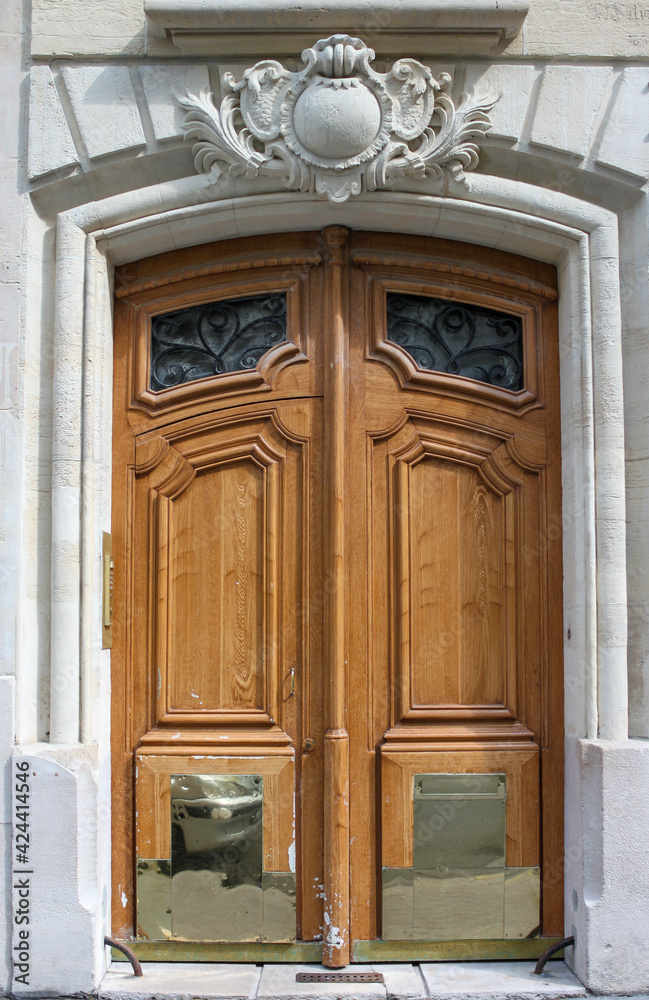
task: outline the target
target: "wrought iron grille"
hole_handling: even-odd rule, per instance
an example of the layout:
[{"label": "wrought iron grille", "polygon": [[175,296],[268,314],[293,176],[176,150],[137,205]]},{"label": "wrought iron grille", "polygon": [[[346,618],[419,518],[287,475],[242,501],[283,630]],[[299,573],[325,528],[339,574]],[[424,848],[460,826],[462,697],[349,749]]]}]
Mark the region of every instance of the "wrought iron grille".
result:
[{"label": "wrought iron grille", "polygon": [[287,340],[286,308],[287,302],[285,292],[215,302],[187,308],[153,317],[151,328],[150,388],[158,391],[218,374],[254,369],[262,356],[273,346]]},{"label": "wrought iron grille", "polygon": [[399,345],[407,351],[419,368],[467,377],[516,392],[523,387],[522,320],[518,317],[468,304],[422,296],[387,293],[387,322],[388,340]]}]

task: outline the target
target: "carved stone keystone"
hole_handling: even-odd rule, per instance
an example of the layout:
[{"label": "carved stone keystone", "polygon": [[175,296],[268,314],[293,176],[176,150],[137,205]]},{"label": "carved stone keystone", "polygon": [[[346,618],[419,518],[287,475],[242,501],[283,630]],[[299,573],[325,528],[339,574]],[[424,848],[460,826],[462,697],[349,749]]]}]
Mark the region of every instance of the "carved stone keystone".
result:
[{"label": "carved stone keystone", "polygon": [[230,72],[223,76],[223,99],[217,108],[210,94],[190,95],[180,102],[187,112],[183,127],[187,138],[196,140],[193,149],[197,171],[210,172],[217,179],[224,171],[236,176],[279,176],[288,189],[313,192],[341,203],[354,195],[392,186],[398,178],[441,177],[444,168],[458,178],[478,165],[478,141],[491,126],[487,113],[498,98],[463,95],[457,108],[447,92],[452,78],[444,72],[436,80],[426,66],[414,59],[398,59],[387,74],[376,72],[370,65],[376,54],[359,39],[344,35],[333,35],[301,53],[305,68],[293,74],[275,60],[263,60],[246,70],[238,83]]}]

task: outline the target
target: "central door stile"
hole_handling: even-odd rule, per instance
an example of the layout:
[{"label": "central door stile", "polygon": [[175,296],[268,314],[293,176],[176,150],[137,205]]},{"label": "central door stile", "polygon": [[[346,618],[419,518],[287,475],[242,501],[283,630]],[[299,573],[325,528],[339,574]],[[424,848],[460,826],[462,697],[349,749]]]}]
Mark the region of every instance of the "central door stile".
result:
[{"label": "central door stile", "polygon": [[324,772],[325,821],[324,844],[324,911],[323,964],[332,967],[344,967],[350,960],[349,922],[349,737],[346,727],[346,594],[345,537],[346,427],[348,384],[348,330],[347,251],[349,231],[341,227],[330,227],[323,232],[325,244],[325,389],[326,411],[325,459],[326,523],[325,551],[326,647],[326,720]]}]

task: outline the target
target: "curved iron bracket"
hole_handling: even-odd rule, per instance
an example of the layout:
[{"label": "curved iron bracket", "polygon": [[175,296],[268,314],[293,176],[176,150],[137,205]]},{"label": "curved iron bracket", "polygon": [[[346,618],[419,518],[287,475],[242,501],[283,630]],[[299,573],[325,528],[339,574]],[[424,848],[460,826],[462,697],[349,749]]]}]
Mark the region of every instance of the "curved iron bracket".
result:
[{"label": "curved iron bracket", "polygon": [[569,936],[556,943],[545,950],[539,958],[534,969],[534,974],[539,975],[541,974],[548,960],[557,952],[569,946],[574,946],[574,936]]},{"label": "curved iron bracket", "polygon": [[140,962],[130,948],[128,948],[125,944],[118,942],[107,936],[104,939],[104,944],[121,952],[127,957],[133,969],[134,976],[139,977],[143,977],[143,971]]}]

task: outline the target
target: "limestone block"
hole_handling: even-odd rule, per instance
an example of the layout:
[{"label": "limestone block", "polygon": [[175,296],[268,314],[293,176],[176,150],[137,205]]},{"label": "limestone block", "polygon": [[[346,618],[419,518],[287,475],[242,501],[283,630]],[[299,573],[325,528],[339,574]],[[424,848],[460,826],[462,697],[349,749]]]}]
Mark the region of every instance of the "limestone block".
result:
[{"label": "limestone block", "polygon": [[226,998],[226,1000],[247,1000],[252,994],[257,972],[256,966],[252,964],[213,964],[183,963],[181,978],[178,963],[146,963],[144,977],[134,979],[129,963],[114,962],[102,982],[98,993],[100,1000],[155,1000],[161,996]]},{"label": "limestone block", "polygon": [[641,58],[649,51],[649,8],[646,2],[635,0],[533,0],[525,25],[527,38],[527,55],[534,56],[620,57]]},{"label": "limestone block", "polygon": [[17,0],[6,0],[3,8],[2,31],[7,35],[18,35],[26,31],[26,28],[28,16],[22,3]]},{"label": "limestone block", "polygon": [[[18,193],[24,177],[23,163],[18,158],[6,159],[3,163],[0,157],[0,231],[2,235],[0,259],[0,281],[5,289],[0,307],[0,340],[17,342],[19,334],[18,288],[22,272],[23,261],[22,252],[24,202]],[[15,286],[12,292],[8,291],[10,284]],[[11,299],[15,294],[15,307]]]},{"label": "limestone block", "polygon": [[0,824],[10,823],[11,817],[11,759],[15,738],[15,685],[13,677],[5,676],[0,676]]},{"label": "limestone block", "polygon": [[48,0],[32,4],[31,22],[32,54],[37,55],[66,57],[83,53],[89,55],[113,54],[122,56],[144,54],[145,43],[143,14],[141,0],[102,0],[99,14],[98,5],[82,0],[57,0],[56,4]]},{"label": "limestone block", "polygon": [[206,66],[176,66],[142,65],[139,70],[155,137],[159,141],[182,135],[181,124],[185,113],[178,103],[178,99],[186,97],[188,93],[198,94],[203,90],[210,90],[209,74]]},{"label": "limestone block", "polygon": [[145,0],[144,7],[150,39],[170,34],[175,44],[186,54],[206,53],[224,55],[233,49],[250,54],[287,54],[292,39],[298,51],[312,43],[311,31],[325,36],[345,30],[354,35],[362,35],[377,51],[393,53],[407,35],[411,44],[416,37],[419,52],[474,51],[487,51],[504,38],[513,39],[521,30],[529,5],[516,0],[438,0],[433,5],[427,0],[329,0],[325,6],[318,0],[190,0]]},{"label": "limestone block", "polygon": [[0,992],[4,995],[9,992],[11,984],[11,943],[12,939],[11,926],[11,909],[10,905],[11,897],[11,824],[0,824],[0,967]]},{"label": "limestone block", "polygon": [[[0,508],[0,674],[11,674],[15,670],[16,646],[17,581],[20,551],[20,519],[19,474],[22,439],[21,429],[15,406],[17,391],[18,349],[15,339],[17,308],[19,299],[17,286],[12,285],[0,286],[0,337],[5,342],[0,342],[0,390],[6,406],[0,411]],[[3,330],[2,319],[7,321],[5,326],[14,328],[9,332]],[[12,314],[7,306],[15,302],[16,312]]]},{"label": "limestone block", "polygon": [[[13,996],[57,996],[91,992],[98,984],[99,959],[103,953],[103,921],[98,880],[96,846],[98,825],[96,752],[92,748],[32,745],[15,749],[13,766],[15,772],[26,763],[29,802],[28,829],[30,837],[28,851],[18,850],[20,829],[14,826],[13,869],[13,915],[28,911],[29,923],[12,921],[13,946],[28,943],[27,980],[19,980],[21,965],[13,964]],[[20,930],[28,932],[28,937],[20,939]],[[14,799],[16,809],[21,803]]]},{"label": "limestone block", "polygon": [[509,1000],[513,997],[534,1000],[586,996],[586,990],[564,964],[552,962],[547,966],[542,976],[535,976],[533,961],[523,962],[479,962],[422,964],[420,968],[429,992],[429,996],[441,1000],[458,1000],[469,996],[476,1000]]},{"label": "limestone block", "polygon": [[474,64],[467,67],[465,82],[465,89],[472,89],[479,94],[490,92],[500,97],[489,114],[494,127],[489,131],[488,136],[497,136],[517,141],[520,137],[537,71],[531,64]]},{"label": "limestone block", "polygon": [[[645,739],[649,738],[649,610],[646,599],[649,581],[649,458],[643,457],[629,462],[627,466],[626,494],[628,515],[627,538],[629,557],[628,607],[629,699],[629,729],[633,736]],[[642,369],[647,384],[647,366],[641,359]],[[646,448],[646,435],[643,443]]]},{"label": "limestone block", "polygon": [[[314,984],[296,982],[296,973],[319,971],[320,967],[306,965],[266,964],[263,968],[257,992],[258,1000],[284,1000],[288,997],[309,1000],[316,996],[321,1000],[385,1000],[386,994],[385,986],[379,983],[353,983],[345,982]],[[370,972],[373,967],[362,967]],[[349,971],[356,971],[353,967]],[[347,971],[343,968],[339,971]]]},{"label": "limestone block", "polygon": [[48,65],[34,65],[30,72],[29,131],[28,164],[29,177],[33,178],[61,168],[77,164],[78,158],[66,118],[57,93],[53,77]]},{"label": "limestone block", "polygon": [[122,150],[145,145],[145,138],[128,67],[124,66],[77,66],[65,65],[61,71],[79,129],[90,159],[115,151]]},{"label": "limestone block", "polygon": [[615,96],[597,157],[597,162],[643,177],[649,177],[649,68],[636,66],[625,68]]},{"label": "limestone block", "polygon": [[471,4],[456,0],[440,0],[433,6],[426,0],[330,0],[325,6],[318,0],[207,0],[186,0],[180,5],[177,0],[145,0],[144,9],[148,18],[162,29],[188,31],[234,31],[248,33],[255,30],[284,32],[298,29],[331,30],[342,24],[355,31],[376,26],[382,16],[383,26],[402,31],[410,28],[421,31],[477,32],[496,31],[510,38],[519,31],[528,10],[528,4],[517,0],[472,0]]},{"label": "limestone block", "polygon": [[[649,49],[649,5],[632,0],[531,0],[525,24],[525,38],[520,34],[510,41],[498,57],[519,59],[522,54],[531,57],[619,57],[642,58]],[[143,0],[101,0],[101,16],[97,16],[96,4],[78,0],[32,0],[32,53],[39,56],[108,55],[123,57],[153,52],[162,57],[178,55],[179,51],[169,40],[146,37]],[[364,4],[350,4],[356,12],[354,21],[348,25],[341,16],[337,20],[333,30],[352,29],[352,33],[367,34],[369,27],[378,46],[391,42],[390,55],[408,55],[418,58],[426,53],[417,47],[436,36],[430,31],[426,37],[414,27],[413,32],[390,30],[395,21],[387,10],[367,0]],[[449,35],[449,51],[456,53],[462,35]],[[443,5],[430,1],[425,5],[428,18]],[[321,23],[326,21],[331,5],[319,3]],[[307,44],[312,44],[323,32],[317,27],[308,35]],[[254,49],[258,56],[278,54],[265,43],[265,50]],[[469,44],[484,50],[479,37],[474,35]],[[467,20],[478,5],[466,2]],[[293,31],[275,33],[276,40],[285,40]],[[365,13],[365,29],[359,22],[363,9]],[[405,38],[411,51],[400,50]],[[242,43],[250,37],[240,31]]]},{"label": "limestone block", "polygon": [[21,101],[17,97],[24,78],[24,70],[21,64],[21,54],[22,41],[19,34],[10,34],[4,27],[4,9],[0,30],[0,84],[4,98],[0,104],[0,126],[3,142],[3,155],[7,158],[15,158],[20,155],[23,142],[20,130],[20,122],[22,115]]},{"label": "limestone block", "polygon": [[649,896],[645,888],[649,882],[649,799],[645,791],[649,783],[649,741],[632,739],[625,741],[578,741],[581,787],[580,818],[583,842],[582,883],[577,894],[575,967],[577,973],[588,988],[596,993],[632,995],[649,991],[649,953],[646,947],[646,929],[649,924]]},{"label": "limestone block", "polygon": [[549,65],[544,72],[530,139],[534,143],[568,152],[582,157],[587,153],[600,107],[611,72],[608,66],[565,66]]},{"label": "limestone block", "polygon": [[[10,410],[18,404],[18,334],[20,311],[20,290],[17,284],[7,282],[0,285],[0,410]],[[13,247],[10,233],[8,231],[6,241],[3,234],[3,253],[19,253],[19,244]],[[1,220],[8,223],[11,219]]]},{"label": "limestone block", "polygon": [[387,994],[391,1000],[423,1000],[427,995],[419,970],[416,966],[407,964],[391,964],[379,965],[373,963],[372,968],[383,975]]}]

